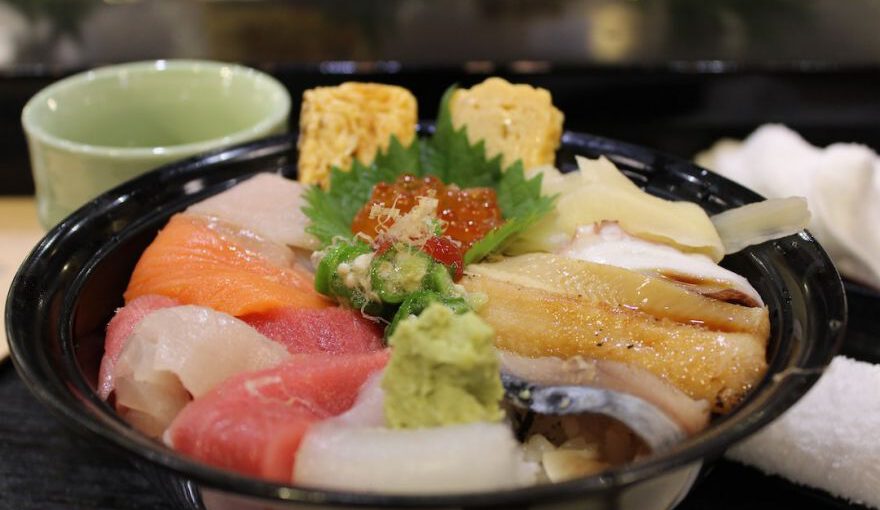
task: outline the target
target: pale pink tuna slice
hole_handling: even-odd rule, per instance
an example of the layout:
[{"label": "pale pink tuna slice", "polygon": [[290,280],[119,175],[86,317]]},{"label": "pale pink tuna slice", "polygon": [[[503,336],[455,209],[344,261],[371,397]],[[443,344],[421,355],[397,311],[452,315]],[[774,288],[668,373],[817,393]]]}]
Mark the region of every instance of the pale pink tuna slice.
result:
[{"label": "pale pink tuna slice", "polygon": [[98,383],[98,393],[101,398],[106,400],[112,392],[114,388],[113,374],[115,366],[128,338],[135,326],[148,314],[156,310],[179,305],[178,302],[168,297],[155,295],[146,295],[133,300],[125,306],[118,309],[108,325],[105,339],[104,352],[99,370]]},{"label": "pale pink tuna slice", "polygon": [[305,231],[309,223],[308,217],[300,210],[304,204],[302,196],[305,187],[295,180],[286,179],[278,175],[263,173],[255,176],[219,194],[202,201],[190,207],[187,211],[194,214],[216,217],[254,232],[275,242],[309,250],[317,249],[319,244],[313,236]]},{"label": "pale pink tuna slice", "polygon": [[188,305],[160,309],[147,314],[134,328],[115,366],[114,377],[117,411],[138,429],[151,436],[160,436],[177,414],[191,399],[201,396],[226,379],[237,374],[275,366],[291,357],[283,346],[265,337],[243,322],[229,315],[204,307]]},{"label": "pale pink tuna slice", "polygon": [[376,351],[383,348],[382,329],[378,324],[365,318],[357,311],[336,307],[318,309],[302,309],[284,308],[240,317],[262,334],[284,345],[290,353],[315,353],[319,352],[340,353],[355,353]]},{"label": "pale pink tuna slice", "polygon": [[387,362],[388,350],[362,354],[302,354],[271,369],[239,375],[224,382],[207,394],[191,402],[179,414],[163,436],[166,444],[187,455],[212,465],[245,474],[286,483],[291,482],[296,454],[303,436],[312,424],[344,412],[352,407],[361,388],[370,375],[382,369]]}]

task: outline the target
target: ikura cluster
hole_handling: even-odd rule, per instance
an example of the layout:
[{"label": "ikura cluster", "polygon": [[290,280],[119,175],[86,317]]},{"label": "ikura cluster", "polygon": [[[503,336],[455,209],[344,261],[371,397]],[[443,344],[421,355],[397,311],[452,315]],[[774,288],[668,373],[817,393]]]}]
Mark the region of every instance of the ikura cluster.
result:
[{"label": "ikura cluster", "polygon": [[461,189],[455,185],[446,185],[434,176],[418,177],[408,174],[400,176],[394,183],[379,183],[373,189],[371,197],[355,217],[351,226],[353,234],[362,233],[374,238],[382,230],[391,226],[386,219],[371,216],[370,212],[376,204],[387,208],[392,207],[405,214],[418,204],[419,197],[432,196],[437,198],[438,202],[436,217],[442,221],[442,234],[451,238],[460,243],[460,250],[462,254],[490,231],[504,222],[497,201],[495,190],[490,188],[473,188]]}]

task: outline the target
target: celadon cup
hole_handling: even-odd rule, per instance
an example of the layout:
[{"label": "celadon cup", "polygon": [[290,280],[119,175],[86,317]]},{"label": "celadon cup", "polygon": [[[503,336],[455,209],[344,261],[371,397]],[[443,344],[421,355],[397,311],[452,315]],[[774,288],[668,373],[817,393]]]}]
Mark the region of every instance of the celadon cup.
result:
[{"label": "celadon cup", "polygon": [[49,229],[79,207],[101,193],[144,172],[170,162],[215,149],[287,131],[290,98],[286,88],[269,75],[247,67],[217,62],[186,60],[161,60],[109,66],[78,74],[52,84],[31,98],[22,112],[22,124],[27,137],[35,186],[39,221]]}]

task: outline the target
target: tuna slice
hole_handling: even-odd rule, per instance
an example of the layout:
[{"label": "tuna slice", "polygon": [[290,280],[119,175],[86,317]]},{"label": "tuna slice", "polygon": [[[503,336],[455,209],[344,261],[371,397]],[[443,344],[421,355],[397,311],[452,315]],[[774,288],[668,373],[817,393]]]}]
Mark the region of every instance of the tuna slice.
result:
[{"label": "tuna slice", "polygon": [[203,395],[220,382],[238,373],[272,367],[291,357],[284,347],[260,334],[243,322],[230,316],[207,308],[194,306],[178,306],[154,311],[146,315],[133,329],[115,365],[114,376],[117,409],[126,420],[148,435],[159,436],[182,408],[193,398]]},{"label": "tuna slice", "polygon": [[125,345],[126,341],[136,325],[149,313],[159,309],[175,306],[179,304],[174,300],[163,296],[145,295],[134,300],[125,306],[117,310],[107,327],[104,349],[104,355],[101,362],[98,380],[98,393],[101,398],[107,400],[114,387],[113,376],[116,363]]},{"label": "tuna slice", "polygon": [[244,316],[242,319],[264,335],[282,344],[292,353],[313,353],[320,352],[343,353],[354,353],[376,351],[383,347],[383,333],[379,325],[363,317],[359,312],[343,308],[331,307],[320,309],[296,309],[288,308]]},{"label": "tuna slice", "polygon": [[302,354],[272,369],[239,375],[223,383],[206,395],[193,401],[179,414],[164,435],[165,443],[179,451],[211,465],[288,484],[292,479],[294,462],[301,439],[312,424],[344,412],[353,406],[360,389],[371,374],[381,369],[387,362],[388,352],[384,350],[365,354]]},{"label": "tuna slice", "polygon": [[216,217],[245,228],[261,235],[275,242],[309,250],[319,249],[319,242],[304,230],[310,222],[301,209],[304,204],[302,196],[304,188],[300,183],[274,174],[263,173],[255,176],[226,191],[192,206],[187,210],[191,213]]},{"label": "tuna slice", "polygon": [[126,303],[147,294],[165,295],[183,303],[205,306],[235,316],[261,312],[283,307],[302,308],[321,308],[332,304],[314,291],[312,274],[295,264],[284,264],[286,253],[292,261],[293,255],[287,248],[247,236],[224,225],[192,215],[180,214],[174,216],[142,255],[135,268],[125,294]]},{"label": "tuna slice", "polygon": [[354,407],[344,414],[311,427],[305,436],[297,455],[294,478],[298,484],[331,489],[393,493],[451,493],[513,488],[534,483],[537,466],[524,460],[523,454],[509,427],[502,423],[481,423],[422,429],[390,429],[384,426],[383,395],[379,379],[375,377],[364,386]]}]

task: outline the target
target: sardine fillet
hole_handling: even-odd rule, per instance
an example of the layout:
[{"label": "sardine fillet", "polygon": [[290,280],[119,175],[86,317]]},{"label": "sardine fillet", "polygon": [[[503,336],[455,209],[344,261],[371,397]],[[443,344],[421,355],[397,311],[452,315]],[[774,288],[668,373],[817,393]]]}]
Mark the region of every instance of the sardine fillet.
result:
[{"label": "sardine fillet", "polygon": [[696,325],[680,323],[665,317],[613,305],[581,296],[559,293],[484,276],[469,275],[461,282],[469,293],[484,293],[489,300],[478,312],[496,330],[496,344],[500,348],[531,357],[554,356],[564,358],[577,356],[618,361],[642,368],[665,379],[694,399],[706,399],[716,412],[729,412],[762,377],[766,370],[765,352],[767,333],[717,331]]}]

